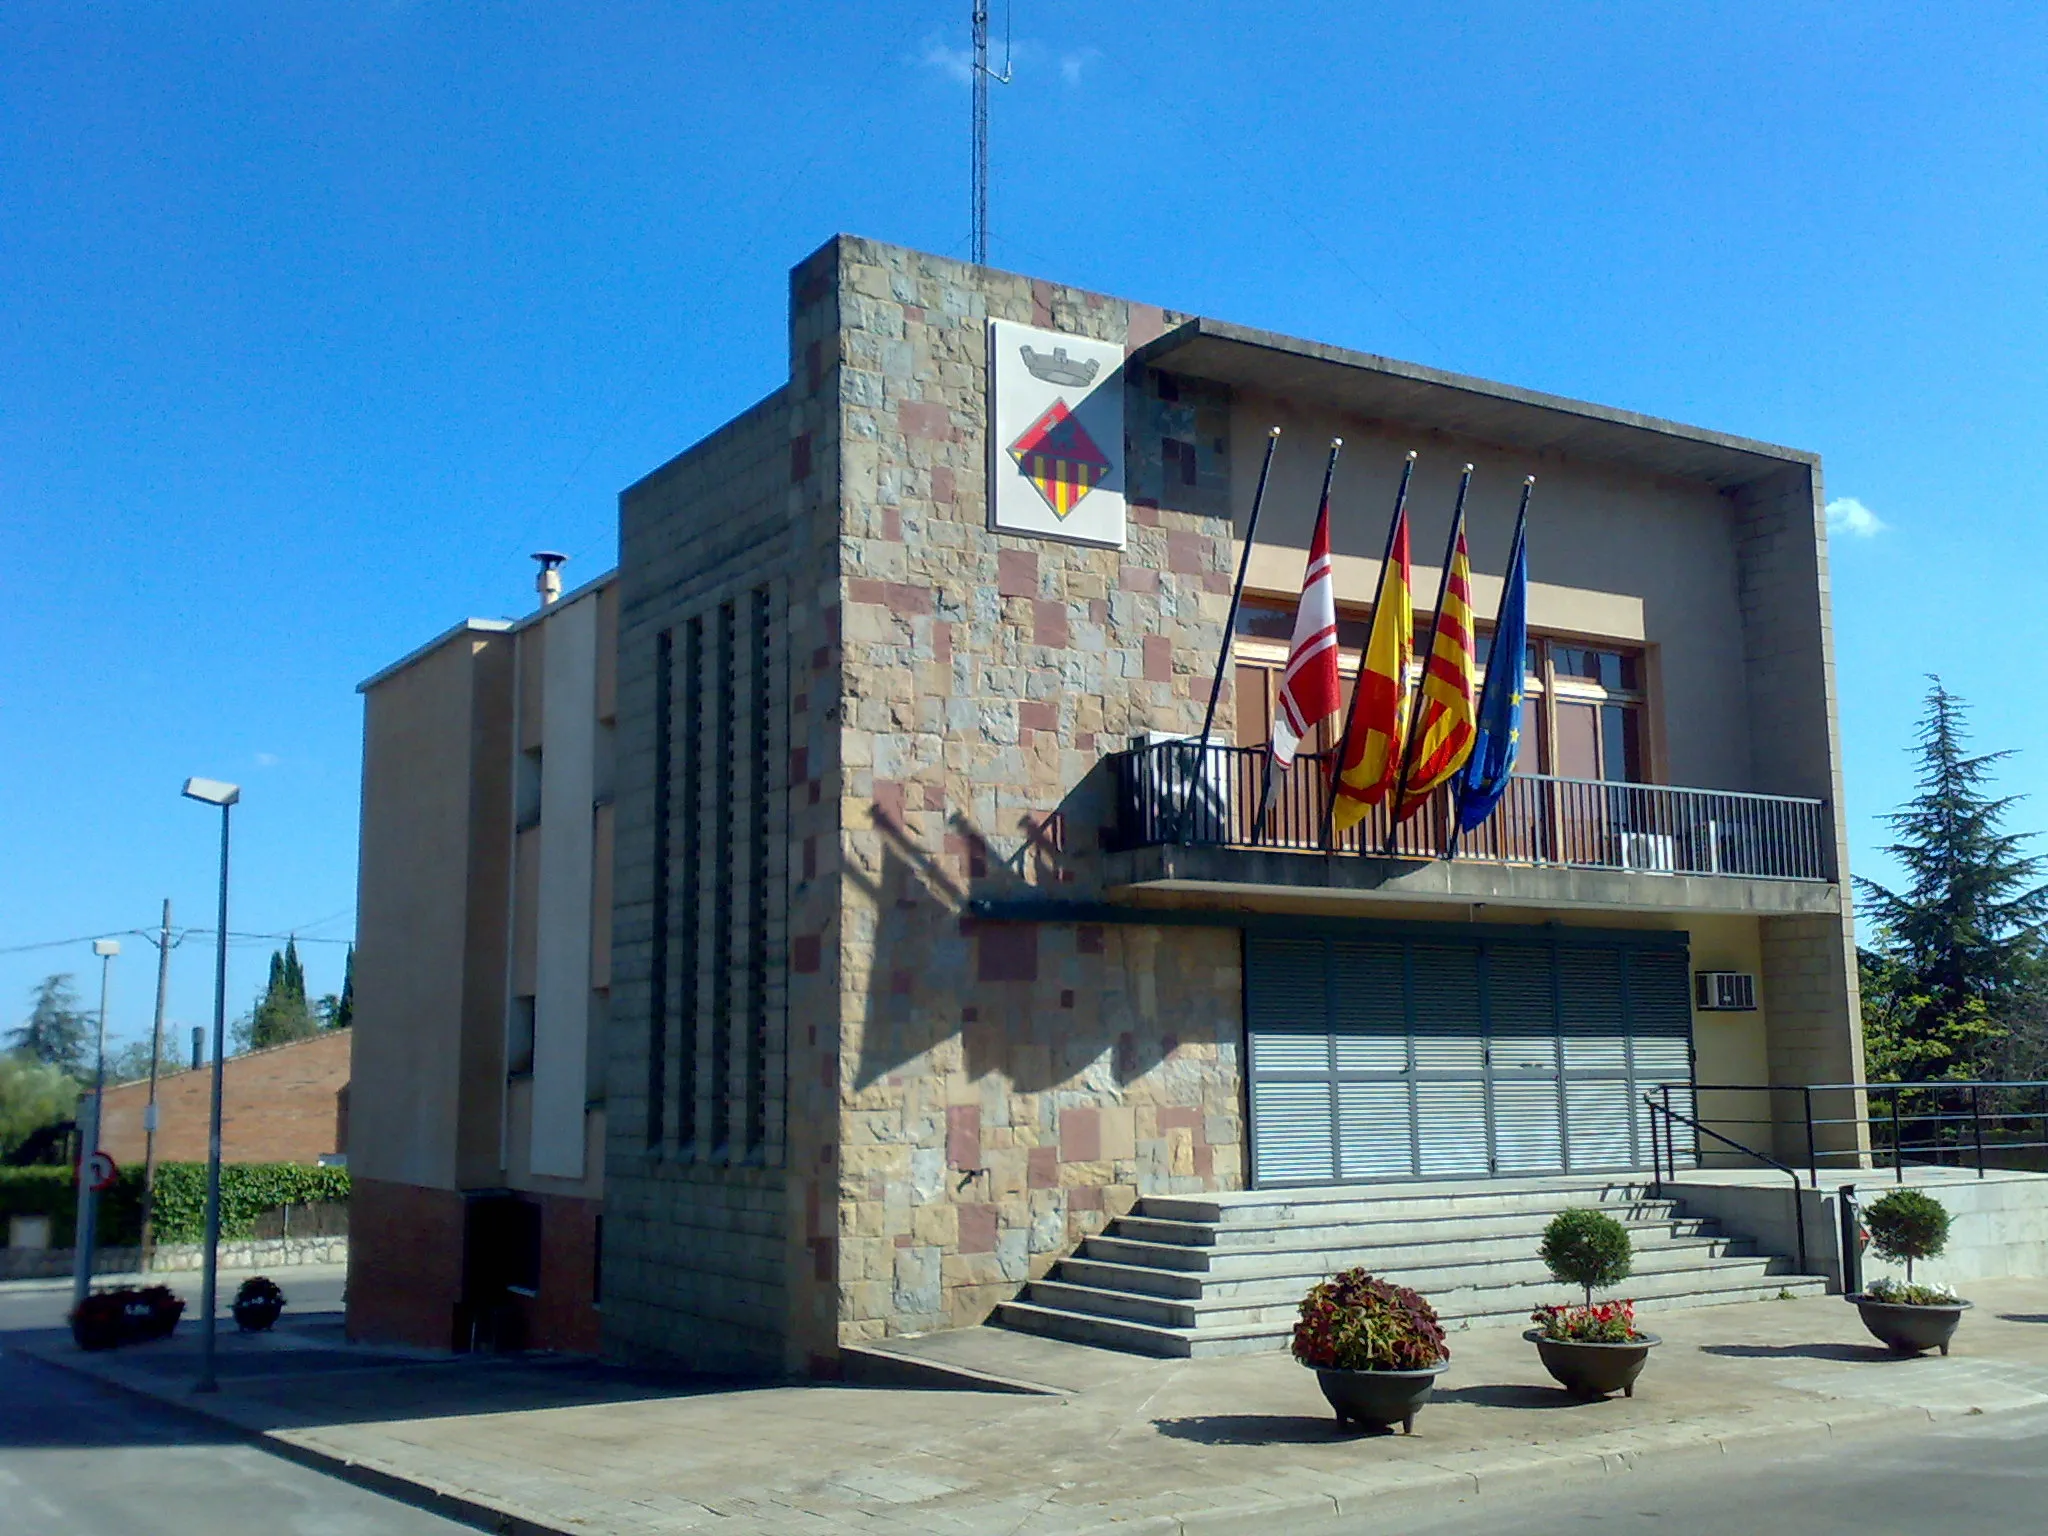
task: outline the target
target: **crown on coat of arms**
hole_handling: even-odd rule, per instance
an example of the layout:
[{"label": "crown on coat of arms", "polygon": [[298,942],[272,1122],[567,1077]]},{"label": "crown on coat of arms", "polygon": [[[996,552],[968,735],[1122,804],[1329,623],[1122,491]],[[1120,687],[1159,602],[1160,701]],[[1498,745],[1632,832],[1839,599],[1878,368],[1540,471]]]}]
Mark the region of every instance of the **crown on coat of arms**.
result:
[{"label": "crown on coat of arms", "polygon": [[1020,347],[1020,357],[1029,372],[1036,378],[1056,385],[1083,388],[1092,384],[1101,366],[1099,360],[1080,362],[1071,359],[1064,347],[1055,347],[1050,357],[1040,354],[1027,344]]}]

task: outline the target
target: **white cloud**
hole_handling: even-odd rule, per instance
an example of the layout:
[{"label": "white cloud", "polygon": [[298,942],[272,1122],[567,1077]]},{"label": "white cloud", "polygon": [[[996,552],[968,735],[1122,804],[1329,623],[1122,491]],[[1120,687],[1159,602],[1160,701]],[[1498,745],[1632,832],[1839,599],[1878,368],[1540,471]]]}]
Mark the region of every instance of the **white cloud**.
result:
[{"label": "white cloud", "polygon": [[935,37],[926,40],[923,53],[918,60],[922,65],[939,70],[961,83],[971,83],[973,76],[973,57],[970,50],[951,47]]},{"label": "white cloud", "polygon": [[1825,513],[1830,532],[1845,533],[1858,538],[1871,538],[1886,530],[1888,526],[1877,514],[1859,499],[1850,496],[1832,499],[1826,504]]},{"label": "white cloud", "polygon": [[1081,82],[1084,69],[1102,57],[1101,51],[1093,47],[1087,47],[1075,52],[1063,55],[1058,63],[1062,78],[1068,86],[1078,86]]},{"label": "white cloud", "polygon": [[267,768],[276,766],[281,762],[281,758],[276,754],[265,752],[257,752],[254,757],[255,766],[262,768]]}]

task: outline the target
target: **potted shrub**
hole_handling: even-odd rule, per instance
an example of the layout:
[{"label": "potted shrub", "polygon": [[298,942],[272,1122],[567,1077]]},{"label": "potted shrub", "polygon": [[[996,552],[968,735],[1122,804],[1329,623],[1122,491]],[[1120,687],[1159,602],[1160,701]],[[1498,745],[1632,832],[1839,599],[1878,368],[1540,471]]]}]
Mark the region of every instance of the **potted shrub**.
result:
[{"label": "potted shrub", "polygon": [[164,1285],[142,1288],[123,1287],[90,1293],[72,1312],[69,1319],[75,1341],[82,1350],[98,1350],[165,1337],[173,1331],[186,1304]]},{"label": "potted shrub", "polygon": [[1910,1188],[1896,1188],[1864,1209],[1863,1219],[1873,1249],[1885,1258],[1906,1263],[1906,1281],[1883,1278],[1867,1284],[1861,1292],[1850,1295],[1870,1333],[1897,1353],[1914,1356],[1932,1348],[1946,1355],[1962,1314],[1972,1306],[1949,1286],[1916,1284],[1912,1273],[1915,1261],[1937,1257],[1946,1247],[1951,1215],[1935,1197]]},{"label": "potted shrub", "polygon": [[266,1331],[274,1324],[284,1308],[285,1296],[276,1283],[264,1276],[252,1276],[241,1283],[231,1307],[239,1329],[244,1332]]},{"label": "potted shrub", "polygon": [[1429,1397],[1437,1375],[1447,1366],[1450,1353],[1437,1313],[1421,1295],[1353,1267],[1312,1287],[1301,1303],[1291,1349],[1297,1361],[1317,1371],[1318,1384],[1340,1423],[1385,1429],[1398,1422],[1411,1435],[1416,1414]]},{"label": "potted shrub", "polygon": [[1628,1397],[1659,1337],[1636,1328],[1632,1300],[1594,1304],[1592,1292],[1626,1280],[1632,1268],[1632,1244],[1626,1228],[1607,1214],[1591,1209],[1570,1209],[1559,1213],[1546,1228],[1538,1253],[1556,1281],[1581,1286],[1585,1303],[1540,1307],[1531,1314],[1535,1326],[1524,1335],[1536,1344],[1542,1363],[1555,1380],[1576,1396],[1603,1398],[1618,1390]]}]

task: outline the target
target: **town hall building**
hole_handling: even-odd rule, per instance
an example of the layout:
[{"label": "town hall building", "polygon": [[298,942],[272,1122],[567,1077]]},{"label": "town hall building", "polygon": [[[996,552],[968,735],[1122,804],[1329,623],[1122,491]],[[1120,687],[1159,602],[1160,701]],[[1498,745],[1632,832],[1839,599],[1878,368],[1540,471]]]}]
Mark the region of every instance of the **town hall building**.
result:
[{"label": "town hall building", "polygon": [[[766,396],[621,494],[619,568],[580,595],[584,615],[459,628],[369,684],[351,1156],[358,1256],[405,1300],[349,1303],[357,1336],[473,1340],[483,1302],[465,1261],[500,1274],[513,1244],[530,1341],[705,1368],[832,1374],[849,1347],[991,1320],[1124,1347],[1183,1353],[1207,1327],[1256,1343],[1284,1325],[1147,1279],[1174,1227],[1236,1192],[1579,1184],[1639,1176],[1661,1154],[1711,1159],[1655,1102],[1768,1154],[1806,1133],[1773,1094],[1696,1096],[1693,1085],[1861,1081],[1820,465],[1816,456],[841,235],[791,273],[787,373]],[[1417,608],[1427,609],[1463,468],[1481,661],[1529,474],[1529,634],[1517,775],[1491,820],[1449,851],[1445,809],[1331,834],[1324,726],[1268,791],[1266,748],[1330,440],[1341,437],[1330,526],[1347,689],[1369,620],[1395,488],[1412,451]],[[1201,743],[1254,495],[1273,427],[1281,429],[1209,741]],[[407,1268],[426,1231],[443,1257]]]}]

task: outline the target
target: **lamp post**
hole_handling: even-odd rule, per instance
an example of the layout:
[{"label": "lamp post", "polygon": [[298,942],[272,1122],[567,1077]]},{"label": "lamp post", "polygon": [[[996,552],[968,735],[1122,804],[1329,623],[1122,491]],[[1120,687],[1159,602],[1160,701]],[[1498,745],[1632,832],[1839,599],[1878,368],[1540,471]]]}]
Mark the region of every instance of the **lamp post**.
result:
[{"label": "lamp post", "polygon": [[96,1243],[97,1192],[95,1188],[104,1092],[106,1030],[111,961],[120,953],[120,942],[110,939],[94,940],[92,952],[103,961],[98,1019],[95,1076],[84,1124],[80,1127],[74,1248],[73,1309],[84,1302],[90,1292]]},{"label": "lamp post", "polygon": [[218,1391],[216,1376],[217,1249],[219,1240],[222,1134],[223,1066],[225,1039],[225,998],[228,922],[228,891],[231,808],[239,801],[239,786],[203,778],[188,778],[182,792],[186,797],[221,808],[221,844],[216,941],[216,970],[205,1245],[203,1256],[201,1375],[194,1389],[201,1392]]}]

